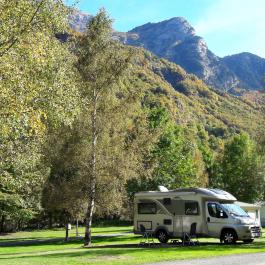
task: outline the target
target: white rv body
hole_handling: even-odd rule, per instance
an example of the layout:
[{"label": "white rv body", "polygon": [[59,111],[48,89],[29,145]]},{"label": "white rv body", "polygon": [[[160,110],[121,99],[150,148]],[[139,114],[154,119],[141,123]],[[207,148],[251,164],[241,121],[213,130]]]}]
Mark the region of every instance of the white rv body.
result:
[{"label": "white rv body", "polygon": [[[134,201],[134,231],[136,234],[140,233],[140,225],[143,225],[147,231],[152,232],[161,242],[165,242],[170,238],[182,238],[185,233],[190,233],[191,223],[196,223],[196,235],[203,237],[212,237],[219,238],[227,243],[233,243],[229,241],[243,240],[245,242],[251,242],[255,238],[261,236],[261,229],[260,224],[256,222],[245,213],[239,206],[235,204],[236,198],[227,192],[215,189],[193,188],[184,189],[142,192],[136,193]],[[232,233],[232,239],[227,241],[226,239],[231,237]]]}]

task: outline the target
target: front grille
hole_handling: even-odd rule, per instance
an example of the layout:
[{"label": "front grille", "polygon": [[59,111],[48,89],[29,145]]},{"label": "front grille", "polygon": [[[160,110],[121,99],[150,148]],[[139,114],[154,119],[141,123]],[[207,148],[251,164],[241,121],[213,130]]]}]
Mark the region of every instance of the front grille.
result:
[{"label": "front grille", "polygon": [[261,228],[258,226],[254,226],[256,227],[251,227],[251,234],[255,237],[260,237],[261,235]]}]

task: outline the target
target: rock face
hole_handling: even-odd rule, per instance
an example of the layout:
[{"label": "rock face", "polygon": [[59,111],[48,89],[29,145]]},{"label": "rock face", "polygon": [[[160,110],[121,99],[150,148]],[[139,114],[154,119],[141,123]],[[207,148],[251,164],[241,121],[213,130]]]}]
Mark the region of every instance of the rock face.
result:
[{"label": "rock face", "polygon": [[195,31],[188,23],[184,18],[179,17],[173,18],[169,20],[157,23],[149,23],[142,26],[136,28],[128,32],[126,43],[130,45],[138,46],[142,46],[147,49],[151,51],[155,54],[161,57],[166,57],[167,51],[181,43],[191,36],[195,36]]},{"label": "rock face", "polygon": [[173,47],[168,50],[166,56],[165,56],[168,60],[172,61],[181,66],[188,72],[194,74],[204,81],[210,86],[215,87],[219,89],[227,91],[234,88],[238,86],[239,82],[240,82],[235,74],[227,67],[223,64],[221,59],[212,53],[208,48],[204,40],[200,37],[196,36],[193,36],[188,38],[184,41]]},{"label": "rock face", "polygon": [[[223,91],[227,91],[232,93],[238,88],[253,90],[262,89],[261,79],[265,74],[265,59],[249,53],[244,53],[220,58],[208,49],[207,45],[203,38],[197,36],[194,28],[189,24],[185,18],[180,17],[176,17],[171,19],[156,23],[150,23],[137,27],[126,33],[122,32],[113,32],[114,38],[122,42],[127,45],[142,47],[150,51],[159,57],[165,58],[183,67],[187,72],[195,74],[196,76],[205,81],[207,85]],[[90,18],[90,16],[77,12],[76,16],[72,21],[73,28],[78,31],[84,31],[84,25]]]},{"label": "rock face", "polygon": [[261,80],[265,73],[265,59],[249,53],[244,53],[221,58],[217,56],[209,50],[205,41],[201,37],[197,36],[193,27],[183,17],[178,17],[157,23],[148,23],[142,26],[135,28],[129,32],[120,34],[119,38],[124,44],[143,47],[149,50],[159,57],[165,58],[183,67],[187,72],[192,73],[205,81],[209,86],[217,88],[224,91],[233,91],[237,88],[250,89],[262,89]]},{"label": "rock face", "polygon": [[75,31],[80,32],[84,32],[86,28],[86,26],[88,22],[92,17],[92,16],[86,13],[83,13],[78,10],[74,9],[72,11],[71,9],[71,14],[69,16],[69,23],[71,28]]},{"label": "rock face", "polygon": [[228,56],[224,57],[223,60],[224,64],[232,70],[240,80],[241,81],[240,86],[240,87],[244,88],[249,89],[249,88],[257,90],[261,88],[262,88],[262,79],[265,75],[265,59],[250,53],[241,53],[236,55]]}]

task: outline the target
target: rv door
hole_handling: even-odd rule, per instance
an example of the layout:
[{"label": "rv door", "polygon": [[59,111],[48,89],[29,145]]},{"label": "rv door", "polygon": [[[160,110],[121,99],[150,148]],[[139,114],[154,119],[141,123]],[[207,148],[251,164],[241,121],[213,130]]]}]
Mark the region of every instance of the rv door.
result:
[{"label": "rv door", "polygon": [[222,207],[218,202],[206,202],[206,220],[208,228],[208,235],[214,237],[219,237],[222,229],[227,222],[228,215],[226,213]]}]

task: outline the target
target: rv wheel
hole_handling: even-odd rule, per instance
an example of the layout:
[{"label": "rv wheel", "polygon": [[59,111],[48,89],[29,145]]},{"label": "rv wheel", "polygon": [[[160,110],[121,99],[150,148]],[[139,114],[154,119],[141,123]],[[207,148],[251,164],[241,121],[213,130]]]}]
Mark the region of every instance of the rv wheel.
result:
[{"label": "rv wheel", "polygon": [[168,239],[168,236],[166,231],[164,230],[158,230],[156,234],[158,240],[162,243],[167,243]]},{"label": "rv wheel", "polygon": [[225,232],[224,230],[220,239],[220,241],[225,243],[226,244],[232,244],[236,243],[237,237],[237,235],[235,231],[231,230],[225,230]]}]

